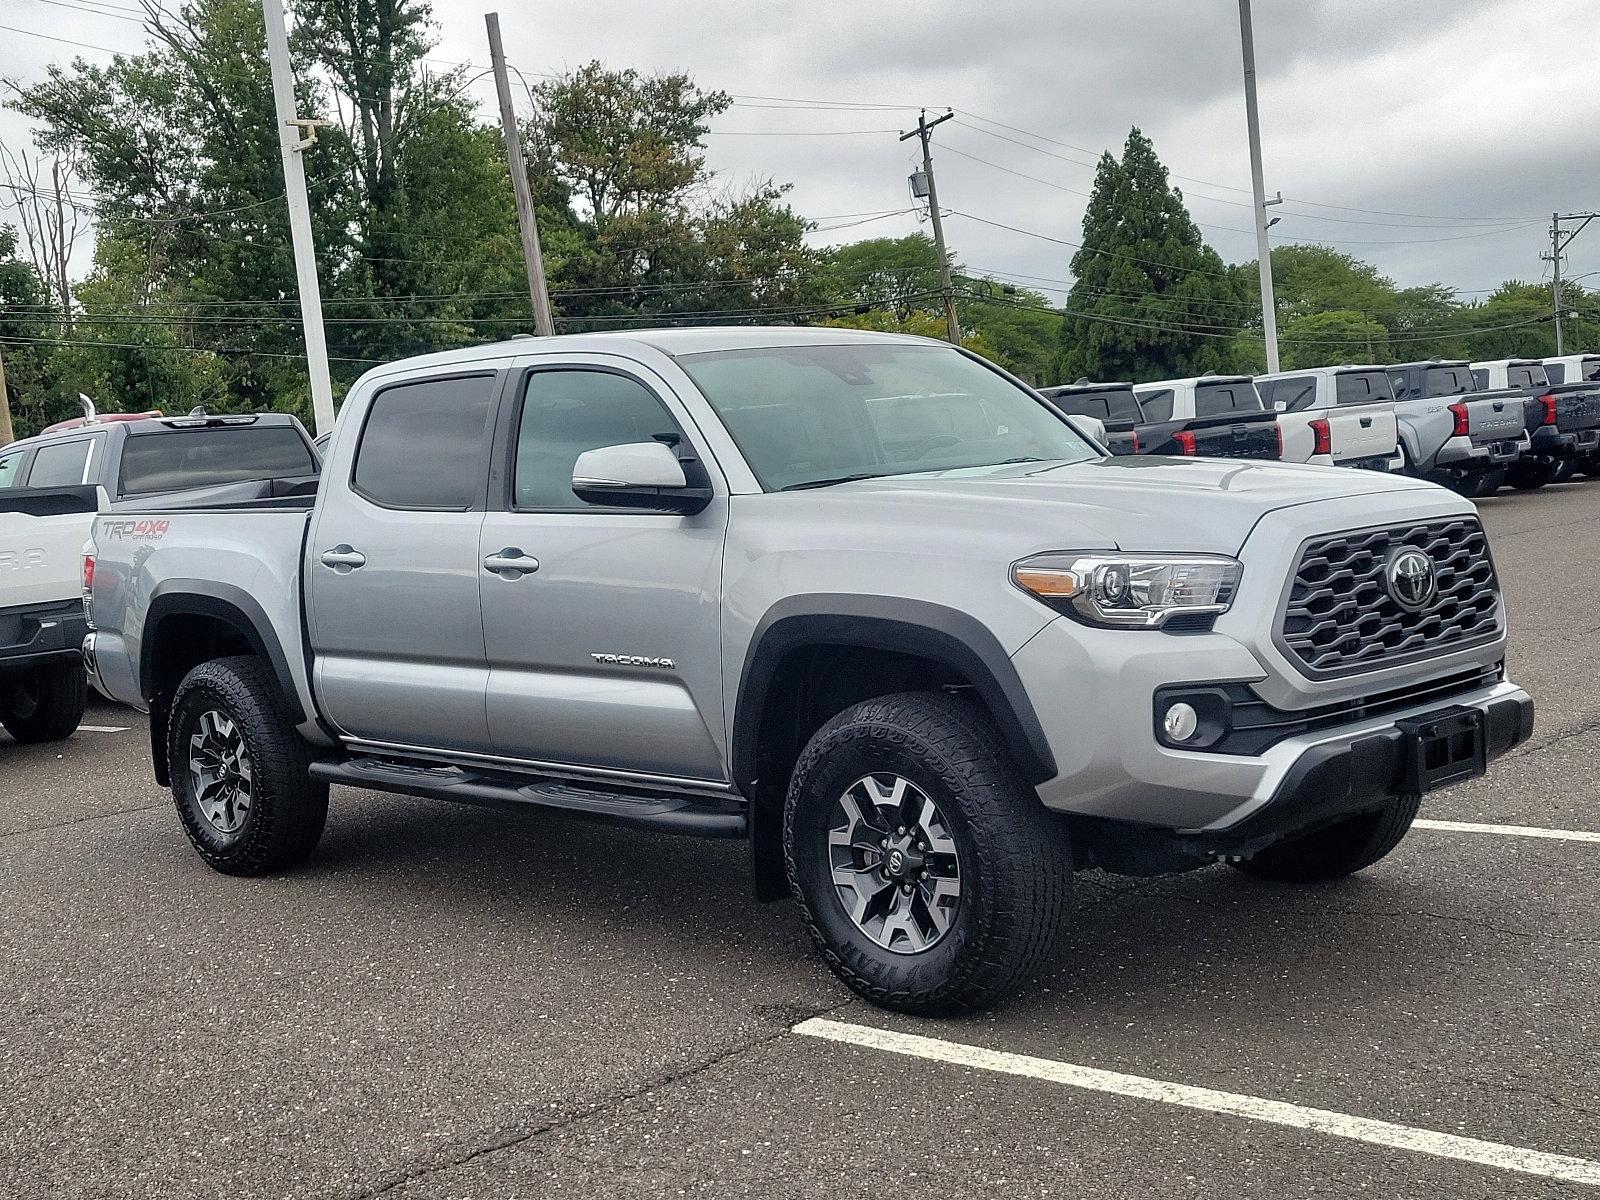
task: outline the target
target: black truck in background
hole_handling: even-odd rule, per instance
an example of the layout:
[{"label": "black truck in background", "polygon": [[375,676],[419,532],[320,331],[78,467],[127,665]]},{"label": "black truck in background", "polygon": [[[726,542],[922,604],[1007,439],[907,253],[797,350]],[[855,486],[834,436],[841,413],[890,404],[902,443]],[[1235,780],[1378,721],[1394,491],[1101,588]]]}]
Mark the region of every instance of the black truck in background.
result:
[{"label": "black truck in background", "polygon": [[1141,443],[1137,428],[1142,420],[1142,414],[1131,383],[1094,383],[1081,379],[1073,384],[1040,388],[1040,392],[1067,414],[1093,418],[1101,422],[1106,432],[1107,447],[1115,456],[1140,453]]}]

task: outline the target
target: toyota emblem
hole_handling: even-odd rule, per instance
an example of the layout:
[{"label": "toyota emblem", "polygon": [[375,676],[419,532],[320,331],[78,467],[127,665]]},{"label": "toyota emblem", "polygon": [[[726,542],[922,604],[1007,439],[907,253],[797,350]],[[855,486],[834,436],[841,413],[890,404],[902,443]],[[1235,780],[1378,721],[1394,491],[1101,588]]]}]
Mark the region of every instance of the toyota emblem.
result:
[{"label": "toyota emblem", "polygon": [[1434,598],[1437,591],[1436,567],[1432,557],[1416,547],[1402,547],[1390,557],[1385,573],[1388,592],[1400,606],[1411,611],[1423,610]]}]

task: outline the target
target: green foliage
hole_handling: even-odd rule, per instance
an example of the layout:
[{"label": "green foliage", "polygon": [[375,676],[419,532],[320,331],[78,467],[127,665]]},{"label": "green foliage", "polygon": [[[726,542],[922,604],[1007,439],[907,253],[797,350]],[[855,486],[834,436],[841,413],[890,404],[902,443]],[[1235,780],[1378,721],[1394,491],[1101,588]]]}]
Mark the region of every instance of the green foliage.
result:
[{"label": "green foliage", "polygon": [[1074,283],[1068,299],[1060,365],[1061,377],[1144,380],[1231,369],[1233,362],[1231,335],[1241,324],[1238,287],[1217,254],[1204,241],[1148,139],[1136,128],[1130,132],[1120,161],[1108,153],[1101,157],[1084,222],[1083,245],[1071,261]]}]

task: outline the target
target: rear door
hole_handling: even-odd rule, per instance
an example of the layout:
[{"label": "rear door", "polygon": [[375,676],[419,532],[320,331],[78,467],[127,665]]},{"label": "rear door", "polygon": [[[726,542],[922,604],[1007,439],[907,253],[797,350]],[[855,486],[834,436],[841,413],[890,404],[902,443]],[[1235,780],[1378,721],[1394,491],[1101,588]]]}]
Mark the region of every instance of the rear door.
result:
[{"label": "rear door", "polygon": [[367,410],[353,456],[337,459],[308,541],[303,570],[310,639],[315,656],[313,676],[322,711],[344,734],[365,741],[449,751],[492,753],[485,704],[488,674],[478,593],[478,537],[484,518],[493,412],[504,375],[493,368],[414,376],[380,386]]},{"label": "rear door", "polygon": [[[508,393],[500,445],[507,476],[487,514],[477,546],[489,679],[489,724],[494,746],[502,757],[607,773],[664,775],[695,781],[725,782],[719,596],[727,507],[725,489],[712,471],[715,499],[694,516],[588,505],[572,493],[573,465],[579,454],[599,447],[660,440],[691,454],[697,433],[666,382],[636,363],[602,354],[530,360],[522,366]],[[537,564],[527,571],[496,570],[494,564],[507,558]]]},{"label": "rear door", "polygon": [[1322,414],[1328,421],[1332,456],[1335,462],[1374,458],[1391,459],[1397,452],[1397,424],[1394,412],[1392,387],[1387,373],[1381,370],[1337,373],[1334,377],[1334,404]]}]

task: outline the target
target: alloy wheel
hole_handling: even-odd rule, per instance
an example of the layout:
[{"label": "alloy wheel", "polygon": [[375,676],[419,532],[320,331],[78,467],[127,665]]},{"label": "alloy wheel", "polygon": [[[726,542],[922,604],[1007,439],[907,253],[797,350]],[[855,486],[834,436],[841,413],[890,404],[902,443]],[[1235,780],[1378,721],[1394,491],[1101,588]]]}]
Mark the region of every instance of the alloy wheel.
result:
[{"label": "alloy wheel", "polygon": [[190,739],[189,769],[196,804],[206,821],[219,833],[232,834],[242,828],[251,808],[253,789],[251,762],[238,724],[223,711],[212,709],[200,714]]}]

